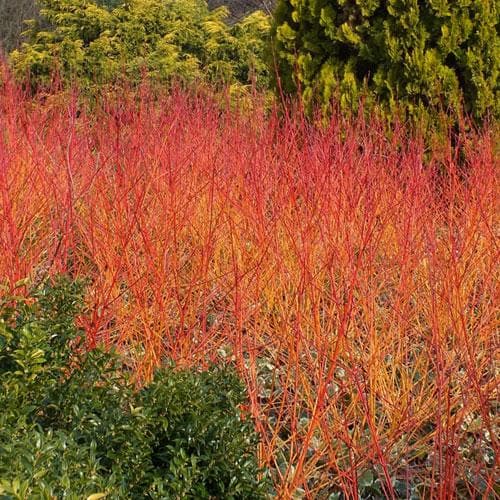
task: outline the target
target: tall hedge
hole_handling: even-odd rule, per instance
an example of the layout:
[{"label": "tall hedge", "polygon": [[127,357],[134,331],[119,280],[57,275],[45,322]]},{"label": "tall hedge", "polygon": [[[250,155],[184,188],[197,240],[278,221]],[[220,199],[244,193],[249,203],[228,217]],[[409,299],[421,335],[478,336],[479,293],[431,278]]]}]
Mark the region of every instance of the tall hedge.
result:
[{"label": "tall hedge", "polygon": [[278,62],[283,90],[291,92],[299,89],[306,103],[318,101],[326,108],[334,95],[338,96],[343,107],[356,107],[361,93],[367,93],[372,99],[380,101],[390,109],[402,104],[412,114],[435,106],[446,109],[464,107],[467,112],[480,119],[492,111],[498,117],[500,109],[498,78],[500,61],[499,24],[500,0],[279,0],[273,30],[275,53]]}]

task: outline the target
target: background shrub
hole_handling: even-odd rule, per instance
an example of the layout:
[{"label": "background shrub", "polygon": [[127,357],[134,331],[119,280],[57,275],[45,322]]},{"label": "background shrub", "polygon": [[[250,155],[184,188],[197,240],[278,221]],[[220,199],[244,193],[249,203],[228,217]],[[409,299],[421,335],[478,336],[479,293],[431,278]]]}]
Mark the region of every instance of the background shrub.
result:
[{"label": "background shrub", "polygon": [[257,479],[258,472],[255,456],[256,439],[249,419],[243,420],[238,409],[245,396],[241,383],[231,370],[214,368],[202,373],[165,368],[158,371],[153,381],[137,393],[121,366],[117,355],[96,349],[86,353],[79,339],[80,332],[74,325],[74,317],[80,310],[82,285],[60,278],[53,285],[45,286],[35,293],[35,303],[9,297],[1,302],[0,343],[0,494],[2,498],[84,498],[95,493],[104,493],[110,498],[256,498],[263,497],[265,484]]},{"label": "background shrub", "polygon": [[494,0],[340,0],[333,2],[325,0],[279,0],[273,32],[283,87],[288,91],[294,91],[300,86],[306,104],[317,100],[327,109],[333,94],[338,91],[343,108],[355,108],[366,87],[374,98],[394,109],[397,102],[413,114],[434,106],[458,108],[463,100],[466,110],[478,118],[484,117],[489,110],[499,115],[499,100],[498,78],[500,59],[498,3]]},{"label": "background shrub", "polygon": [[19,77],[29,77],[33,83],[48,83],[55,70],[66,80],[76,79],[83,84],[112,82],[125,76],[133,80],[138,80],[145,75],[162,82],[167,82],[174,78],[188,82],[198,80],[221,84],[237,84],[244,85],[254,82],[261,87],[268,84],[268,68],[263,62],[270,26],[268,16],[257,11],[231,27],[224,22],[229,12],[224,6],[210,11],[205,0],[134,0],[114,6],[113,2],[95,2],[88,0],[40,0],[41,15],[48,28],[38,22],[32,22],[27,33],[28,42],[10,55],[13,66]]}]

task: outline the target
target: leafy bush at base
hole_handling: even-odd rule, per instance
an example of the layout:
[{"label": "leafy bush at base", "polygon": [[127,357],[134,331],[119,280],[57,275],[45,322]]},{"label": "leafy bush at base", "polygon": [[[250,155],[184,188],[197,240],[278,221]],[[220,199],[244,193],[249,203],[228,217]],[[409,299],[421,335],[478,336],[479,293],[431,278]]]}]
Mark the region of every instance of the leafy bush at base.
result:
[{"label": "leafy bush at base", "polygon": [[244,419],[237,408],[245,399],[243,385],[231,370],[214,367],[205,372],[181,371],[165,368],[158,371],[150,384],[138,391],[132,386],[116,355],[97,349],[87,352],[83,348],[73,319],[80,309],[82,286],[60,278],[52,285],[43,287],[34,294],[35,301],[10,298],[0,301],[0,499],[48,498],[84,498],[101,492],[108,498],[264,498],[265,481],[259,481],[255,453],[256,439],[250,419]]}]

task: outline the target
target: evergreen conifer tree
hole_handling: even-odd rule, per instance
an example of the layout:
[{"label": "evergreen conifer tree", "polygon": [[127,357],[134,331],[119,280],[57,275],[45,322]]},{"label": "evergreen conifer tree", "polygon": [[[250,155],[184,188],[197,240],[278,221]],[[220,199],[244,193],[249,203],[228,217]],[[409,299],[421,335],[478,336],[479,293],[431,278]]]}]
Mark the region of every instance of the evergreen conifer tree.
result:
[{"label": "evergreen conifer tree", "polygon": [[482,118],[489,112],[499,115],[499,97],[498,78],[500,62],[499,23],[499,0],[279,0],[273,29],[275,56],[278,61],[282,87],[289,92],[299,89],[306,103],[318,101],[327,109],[334,93],[338,93],[342,107],[356,107],[361,94],[368,90],[371,97],[394,108],[396,102],[403,103],[411,114],[436,106],[447,109],[462,106],[476,118]]}]

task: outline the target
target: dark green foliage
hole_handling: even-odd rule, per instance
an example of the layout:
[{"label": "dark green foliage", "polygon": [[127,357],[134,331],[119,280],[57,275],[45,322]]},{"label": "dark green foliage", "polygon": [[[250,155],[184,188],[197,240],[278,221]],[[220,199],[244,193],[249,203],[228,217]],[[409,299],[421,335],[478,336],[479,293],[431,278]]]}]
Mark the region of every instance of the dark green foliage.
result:
[{"label": "dark green foliage", "polygon": [[438,107],[458,109],[461,105],[476,118],[481,119],[489,112],[500,115],[498,78],[500,61],[499,26],[499,5],[497,0],[279,0],[273,32],[283,86],[286,91],[295,91],[299,86],[306,104],[318,101],[327,109],[333,96],[339,97],[342,107],[351,109],[356,107],[359,99],[368,89],[370,98],[383,102],[390,110],[402,104],[412,116],[432,107]]},{"label": "dark green foliage", "polygon": [[168,472],[168,483],[156,481],[154,497],[197,498],[248,498],[259,497],[256,478],[257,472],[254,456],[248,451],[255,443],[251,430],[251,421],[241,422],[234,409],[244,398],[243,388],[233,376],[218,370],[196,374],[188,371],[175,373],[163,370],[158,372],[153,382],[141,393],[140,404],[145,410],[148,421],[156,423],[152,439],[152,463],[154,467]]},{"label": "dark green foliage", "polygon": [[33,21],[27,33],[28,42],[11,54],[11,61],[16,74],[22,78],[29,77],[30,83],[49,84],[53,74],[58,73],[64,81],[77,81],[82,85],[109,83],[125,77],[133,81],[140,81],[144,75],[163,83],[176,79],[185,82],[196,81],[244,86],[254,82],[261,87],[267,86],[269,77],[267,67],[263,62],[270,26],[269,18],[261,12],[254,13],[231,27],[225,21],[229,11],[224,7],[210,11],[205,0],[132,0],[116,4],[108,0],[97,3],[90,0],[40,0],[41,14],[45,27]]},{"label": "dark green foliage", "polygon": [[263,498],[265,483],[258,480],[255,452],[256,439],[250,419],[242,419],[238,406],[245,398],[242,384],[231,370],[214,368],[206,372],[182,371],[166,368],[159,370],[150,384],[139,391],[135,390],[121,366],[117,355],[97,349],[85,352],[73,319],[80,309],[82,286],[60,278],[54,285],[44,287],[35,293],[35,303],[13,298],[1,303],[0,342],[0,499],[63,498],[78,499],[101,493],[113,498]]}]

